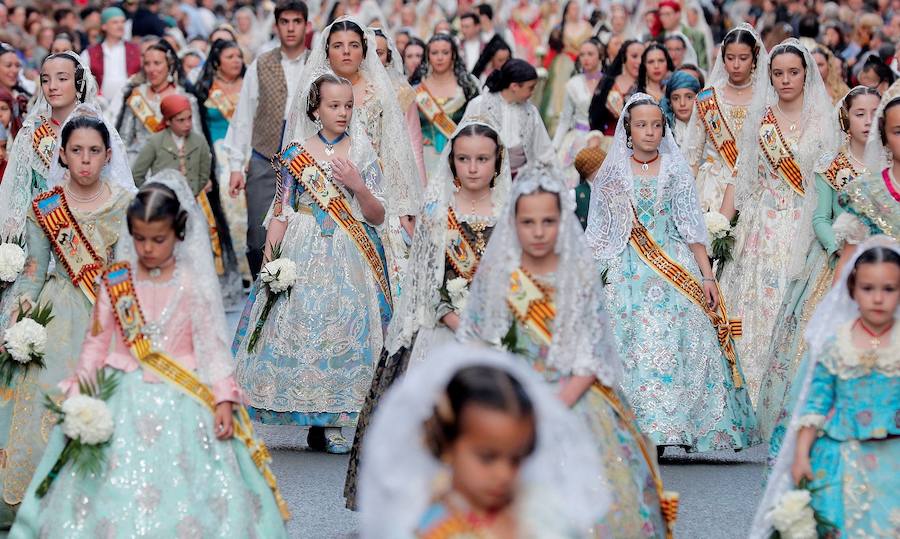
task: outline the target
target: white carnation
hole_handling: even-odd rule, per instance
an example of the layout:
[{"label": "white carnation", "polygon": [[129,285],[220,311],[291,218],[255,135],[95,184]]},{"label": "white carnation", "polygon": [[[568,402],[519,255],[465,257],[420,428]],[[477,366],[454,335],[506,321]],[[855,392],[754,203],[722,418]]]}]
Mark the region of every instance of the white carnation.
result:
[{"label": "white carnation", "polygon": [[716,239],[724,237],[731,229],[730,222],[725,216],[720,213],[715,211],[711,211],[706,213],[704,217],[706,226],[710,236]]},{"label": "white carnation", "polygon": [[4,243],[0,245],[0,281],[10,283],[15,281],[24,268],[26,257],[24,251],[20,246],[13,243]]},{"label": "white carnation", "polygon": [[447,282],[447,291],[452,304],[458,312],[464,311],[467,300],[469,291],[468,287],[469,283],[465,278],[457,277]]},{"label": "white carnation", "polygon": [[63,432],[70,439],[79,440],[84,444],[95,445],[104,443],[111,438],[114,427],[113,417],[107,405],[104,401],[84,395],[75,395],[64,401],[62,405],[62,409],[65,415],[62,425]]},{"label": "white carnation", "polygon": [[803,489],[788,491],[782,495],[770,513],[774,528],[779,531],[785,539],[814,539],[816,535],[816,528],[814,511],[809,505],[811,498],[810,493]]},{"label": "white carnation", "polygon": [[284,258],[280,258],[270,262],[265,265],[260,273],[261,280],[267,284],[271,291],[277,294],[285,291],[293,285],[297,278],[297,270],[296,265],[293,261]]},{"label": "white carnation", "polygon": [[5,347],[15,361],[22,363],[26,363],[32,360],[32,356],[36,355],[40,356],[44,354],[47,338],[46,329],[36,321],[30,318],[24,318],[8,329],[5,334]]}]

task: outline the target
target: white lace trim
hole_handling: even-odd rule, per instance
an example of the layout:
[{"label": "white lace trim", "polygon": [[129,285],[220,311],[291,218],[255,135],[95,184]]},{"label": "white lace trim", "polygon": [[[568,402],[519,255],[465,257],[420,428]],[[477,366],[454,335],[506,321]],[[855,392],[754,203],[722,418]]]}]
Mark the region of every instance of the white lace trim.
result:
[{"label": "white lace trim", "polygon": [[[851,379],[869,375],[873,370],[889,377],[900,376],[900,325],[895,324],[889,335],[890,341],[888,345],[877,349],[863,349],[854,344],[852,334],[852,327],[857,322],[853,321],[841,327],[838,331],[836,337],[837,354],[826,354],[822,361],[823,365],[832,373],[842,379]],[[874,356],[875,360],[874,365],[869,357]]]},{"label": "white lace trim", "polygon": [[818,429],[821,429],[824,425],[826,420],[826,416],[819,414],[809,414],[802,416],[798,419],[797,426],[798,428],[811,427]]}]

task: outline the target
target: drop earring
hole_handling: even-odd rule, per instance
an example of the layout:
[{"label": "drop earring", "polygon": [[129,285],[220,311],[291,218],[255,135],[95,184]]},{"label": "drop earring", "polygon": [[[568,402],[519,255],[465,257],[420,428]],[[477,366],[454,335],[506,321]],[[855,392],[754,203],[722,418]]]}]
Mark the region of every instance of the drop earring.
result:
[{"label": "drop earring", "polygon": [[321,131],[324,127],[323,124],[319,118],[317,117],[314,121],[315,126],[317,130],[317,131]]},{"label": "drop earring", "polygon": [[631,149],[633,148],[633,144],[630,135],[627,139],[626,144],[627,148]]}]

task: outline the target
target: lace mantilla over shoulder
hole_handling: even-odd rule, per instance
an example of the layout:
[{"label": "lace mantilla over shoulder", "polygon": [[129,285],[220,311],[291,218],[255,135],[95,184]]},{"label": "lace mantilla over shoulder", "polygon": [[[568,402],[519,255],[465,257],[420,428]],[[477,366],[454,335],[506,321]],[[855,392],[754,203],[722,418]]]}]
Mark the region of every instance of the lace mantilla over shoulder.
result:
[{"label": "lace mantilla over shoulder", "polygon": [[873,350],[861,349],[853,343],[852,328],[855,321],[841,327],[837,332],[833,346],[827,348],[821,360],[823,366],[827,368],[830,372],[842,379],[848,379],[857,378],[869,375],[873,370],[886,376],[893,377],[900,375],[900,326],[895,325],[890,334],[890,342],[887,346]]}]

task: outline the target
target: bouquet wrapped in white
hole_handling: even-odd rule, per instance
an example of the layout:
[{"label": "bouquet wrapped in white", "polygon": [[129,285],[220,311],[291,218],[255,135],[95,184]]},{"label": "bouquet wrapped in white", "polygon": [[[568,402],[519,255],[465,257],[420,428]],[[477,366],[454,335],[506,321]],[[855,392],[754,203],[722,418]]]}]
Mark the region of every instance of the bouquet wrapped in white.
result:
[{"label": "bouquet wrapped in white", "polygon": [[260,281],[266,295],[266,302],[249,338],[247,349],[249,353],[254,351],[263,327],[278,296],[286,292],[289,297],[292,286],[298,277],[296,264],[291,260],[281,257],[281,250],[279,245],[274,245],[272,249],[272,260],[264,265],[260,273]]},{"label": "bouquet wrapped in white", "polygon": [[105,370],[99,370],[95,381],[79,380],[79,394],[70,397],[59,404],[48,396],[45,396],[45,408],[57,415],[57,421],[66,437],[66,445],[53,467],[36,490],[36,496],[41,499],[48,491],[55,478],[59,475],[66,463],[72,461],[77,471],[83,475],[100,473],[105,460],[105,450],[112,438],[115,422],[107,402],[114,394],[118,384],[118,375],[107,375]]},{"label": "bouquet wrapped in white", "polygon": [[770,513],[774,527],[780,539],[814,539],[818,538],[815,513],[810,504],[811,498],[810,491],[803,489],[786,491],[779,499]]},{"label": "bouquet wrapped in white", "polygon": [[717,262],[716,269],[717,278],[719,277],[726,263],[730,262],[733,258],[732,252],[735,242],[733,230],[738,218],[738,214],[730,221],[723,215],[716,211],[709,211],[704,216],[704,220],[710,237],[711,255],[712,260]]},{"label": "bouquet wrapped in white", "polygon": [[726,217],[720,213],[715,211],[712,211],[705,214],[704,219],[710,237],[716,239],[724,237],[731,231],[730,223]]},{"label": "bouquet wrapped in white", "polygon": [[26,258],[25,251],[19,244],[8,242],[0,244],[0,284],[5,286],[14,282],[24,269]]},{"label": "bouquet wrapped in white", "polygon": [[46,326],[53,318],[51,305],[47,304],[43,306],[39,305],[25,313],[24,306],[20,304],[17,318],[15,323],[5,331],[3,338],[3,347],[0,353],[0,382],[4,387],[9,387],[16,376],[30,368],[43,368],[47,336]]},{"label": "bouquet wrapped in white", "polygon": [[447,282],[446,287],[451,303],[457,313],[461,313],[465,308],[469,292],[469,281],[462,277],[457,277]]}]

